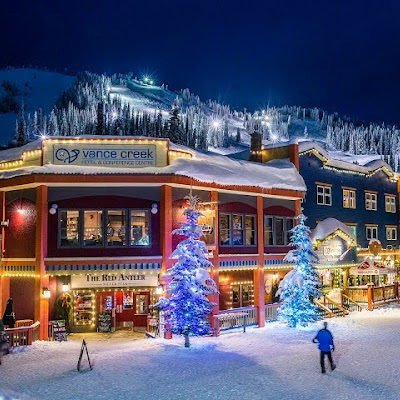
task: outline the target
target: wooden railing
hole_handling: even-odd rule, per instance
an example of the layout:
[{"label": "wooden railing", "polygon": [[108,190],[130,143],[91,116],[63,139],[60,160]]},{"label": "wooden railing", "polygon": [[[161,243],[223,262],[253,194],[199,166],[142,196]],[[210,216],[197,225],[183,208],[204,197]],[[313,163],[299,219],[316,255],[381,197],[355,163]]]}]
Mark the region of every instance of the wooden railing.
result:
[{"label": "wooden railing", "polygon": [[328,296],[324,295],[323,298],[323,302],[324,306],[328,307],[334,315],[338,316],[341,315],[344,317],[345,315],[349,313],[349,311],[347,310],[341,305],[334,301],[330,298]]},{"label": "wooden railing", "polygon": [[273,321],[277,320],[277,313],[278,309],[280,306],[280,304],[266,304],[265,307],[265,321]]},{"label": "wooden railing", "polygon": [[218,321],[219,331],[224,331],[236,328],[241,328],[245,326],[250,326],[258,324],[258,317],[257,313],[258,309],[257,307],[242,307],[238,308],[220,311],[219,315],[214,316]]},{"label": "wooden railing", "polygon": [[333,313],[328,307],[318,300],[314,299],[314,303],[317,307],[317,312],[321,319],[324,318],[329,317],[327,318],[331,318],[335,315]]},{"label": "wooden railing", "polygon": [[37,322],[29,326],[22,326],[14,328],[8,328],[4,330],[6,334],[9,346],[12,347],[31,345],[36,338],[37,332],[41,323]]},{"label": "wooden railing", "polygon": [[363,308],[360,304],[353,300],[343,293],[342,294],[342,301],[343,307],[350,311],[355,312],[353,311],[359,312],[363,310]]},{"label": "wooden railing", "polygon": [[378,286],[376,287],[372,284],[368,284],[367,286],[354,288],[348,288],[344,291],[344,295],[353,301],[359,303],[368,303],[368,310],[372,310],[376,307],[395,301],[400,301],[399,292],[399,283],[395,283],[391,285]]}]

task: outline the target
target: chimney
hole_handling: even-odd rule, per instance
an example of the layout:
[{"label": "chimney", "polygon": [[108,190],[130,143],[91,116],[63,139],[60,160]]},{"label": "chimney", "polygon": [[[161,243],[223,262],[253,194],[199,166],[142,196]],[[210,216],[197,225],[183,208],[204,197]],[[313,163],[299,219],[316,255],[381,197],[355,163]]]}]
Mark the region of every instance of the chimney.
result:
[{"label": "chimney", "polygon": [[262,134],[256,131],[254,131],[251,135],[251,148],[250,161],[258,162],[262,163]]}]

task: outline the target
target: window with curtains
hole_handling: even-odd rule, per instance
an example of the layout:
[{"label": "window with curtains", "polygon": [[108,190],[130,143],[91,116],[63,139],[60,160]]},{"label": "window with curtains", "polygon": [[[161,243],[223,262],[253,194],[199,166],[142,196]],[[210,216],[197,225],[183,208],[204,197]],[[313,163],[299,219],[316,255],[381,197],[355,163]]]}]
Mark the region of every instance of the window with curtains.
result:
[{"label": "window with curtains", "polygon": [[220,213],[219,220],[220,246],[254,246],[257,244],[256,237],[256,215],[251,215],[232,213]]}]

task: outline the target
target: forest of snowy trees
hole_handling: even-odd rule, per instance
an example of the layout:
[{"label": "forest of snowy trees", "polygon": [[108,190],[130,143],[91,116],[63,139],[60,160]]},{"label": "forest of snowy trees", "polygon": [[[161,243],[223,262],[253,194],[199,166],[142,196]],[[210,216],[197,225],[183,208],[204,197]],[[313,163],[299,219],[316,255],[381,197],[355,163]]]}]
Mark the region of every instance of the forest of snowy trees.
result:
[{"label": "forest of snowy trees", "polygon": [[306,108],[293,106],[269,107],[265,110],[253,112],[231,110],[229,106],[213,101],[202,102],[187,89],[175,94],[163,86],[159,87],[170,101],[158,102],[153,110],[134,109],[128,102],[123,102],[119,96],[112,93],[111,89],[115,84],[135,91],[135,85],[144,85],[143,81],[136,79],[131,74],[107,76],[85,72],[78,75],[76,82],[72,87],[62,93],[50,114],[44,115],[40,108],[32,114],[25,113],[23,103],[19,108],[19,116],[16,122],[15,139],[13,145],[20,146],[41,135],[58,136],[91,135],[109,135],[132,136],[165,137],[176,143],[203,150],[213,147],[227,147],[249,142],[249,134],[255,131],[261,132],[265,141],[274,142],[284,142],[294,134],[298,137],[308,137],[309,133],[306,125],[303,132],[292,132],[293,121],[312,121],[326,136],[327,147],[355,154],[377,154],[387,161],[395,170],[399,170],[400,132],[398,127],[374,124],[364,125],[326,112],[317,108]]}]

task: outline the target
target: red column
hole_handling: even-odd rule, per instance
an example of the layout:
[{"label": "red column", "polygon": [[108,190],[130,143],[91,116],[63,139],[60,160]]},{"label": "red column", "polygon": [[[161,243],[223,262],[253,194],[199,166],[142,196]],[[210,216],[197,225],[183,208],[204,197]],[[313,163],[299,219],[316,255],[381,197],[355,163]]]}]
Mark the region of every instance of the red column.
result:
[{"label": "red column", "polygon": [[[213,253],[213,266],[211,270],[211,277],[217,285],[219,291],[219,228],[218,205],[218,191],[211,191],[211,200],[214,204],[213,205],[215,212],[215,224],[214,228],[215,244],[215,249]],[[218,315],[220,310],[220,297],[219,292],[218,294],[211,296],[211,301],[216,304],[213,308],[211,321],[215,334],[218,335],[219,324],[217,319],[212,316]]]},{"label": "red column", "polygon": [[42,185],[37,187],[36,192],[36,222],[35,245],[36,273],[41,276],[35,279],[35,320],[40,320],[39,340],[48,340],[49,303],[49,299],[43,297],[43,288],[49,288],[49,278],[46,274],[44,259],[47,255],[48,233],[48,190],[47,186]]},{"label": "red column", "polygon": [[172,187],[164,184],[161,188],[161,201],[160,208],[161,230],[162,256],[162,264],[161,275],[163,275],[166,271],[172,264],[170,257],[172,250]]},{"label": "red column", "polygon": [[[3,266],[0,266],[0,317],[1,319],[4,312],[7,300],[10,298],[10,279],[4,276]],[[5,221],[5,212],[6,200],[5,196],[6,192],[2,191],[0,196],[1,206],[0,210],[2,215],[0,215],[1,221]],[[1,257],[5,256],[4,255],[4,249],[5,231],[5,227],[1,225]]]},{"label": "red column", "polygon": [[258,306],[258,323],[259,327],[265,326],[265,295],[264,272],[264,239],[263,216],[263,196],[257,196],[257,237],[258,259],[258,264],[257,269],[253,271],[254,289],[254,303],[257,308]]}]

